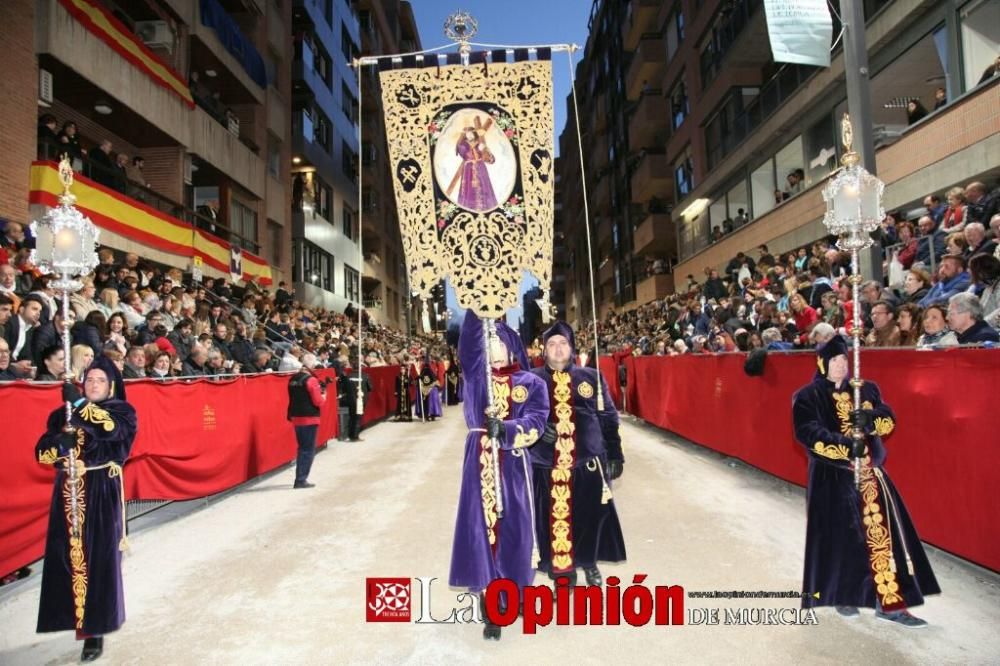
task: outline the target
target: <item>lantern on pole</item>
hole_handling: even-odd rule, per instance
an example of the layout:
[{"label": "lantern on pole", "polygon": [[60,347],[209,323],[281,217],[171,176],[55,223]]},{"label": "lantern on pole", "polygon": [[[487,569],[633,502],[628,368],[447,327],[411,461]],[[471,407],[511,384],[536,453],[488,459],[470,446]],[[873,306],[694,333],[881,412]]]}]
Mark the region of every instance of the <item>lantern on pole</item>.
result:
[{"label": "lantern on pole", "polygon": [[[61,307],[63,324],[62,339],[65,361],[64,382],[69,383],[72,379],[69,326],[67,326],[70,294],[82,288],[82,283],[75,278],[91,273],[100,262],[95,250],[99,233],[98,228],[75,205],[75,196],[70,192],[73,181],[73,171],[69,160],[65,155],[59,165],[59,175],[64,189],[57,206],[48,210],[41,220],[32,222],[30,227],[36,239],[35,247],[31,253],[31,262],[46,274],[56,274],[56,279],[48,284],[61,295]],[[76,448],[70,445],[68,453],[68,473],[72,490],[70,500],[71,538],[81,538],[80,505],[82,500]],[[76,430],[71,426],[72,404],[67,401],[64,431],[73,434]]]},{"label": "lantern on pole", "polygon": [[[860,165],[860,155],[852,150],[853,132],[849,116],[845,112],[841,124],[844,153],[841,159],[842,168],[834,175],[823,189],[823,196],[827,209],[822,222],[831,233],[838,236],[837,246],[851,255],[851,278],[853,310],[852,326],[853,348],[853,375],[851,381],[855,411],[861,410],[861,388],[864,382],[861,378],[860,347],[863,330],[861,315],[860,286],[863,280],[859,265],[860,251],[873,246],[872,233],[878,229],[885,215],[882,201],[885,184]],[[854,470],[856,487],[860,485],[861,453],[865,434],[857,425],[852,430],[855,458]]]}]

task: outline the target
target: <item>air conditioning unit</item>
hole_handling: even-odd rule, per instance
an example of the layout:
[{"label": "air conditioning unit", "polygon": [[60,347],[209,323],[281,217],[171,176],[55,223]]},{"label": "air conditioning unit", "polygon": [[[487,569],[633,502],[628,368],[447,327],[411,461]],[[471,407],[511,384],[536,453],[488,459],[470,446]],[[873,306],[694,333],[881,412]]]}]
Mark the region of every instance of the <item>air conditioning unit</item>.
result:
[{"label": "air conditioning unit", "polygon": [[45,107],[50,107],[53,101],[53,78],[51,72],[40,68],[39,70],[38,93],[38,105]]},{"label": "air conditioning unit", "polygon": [[167,22],[162,20],[155,20],[153,21],[137,21],[135,24],[135,32],[142,41],[149,47],[153,49],[162,49],[172,54],[175,40],[174,34]]},{"label": "air conditioning unit", "polygon": [[187,154],[184,156],[183,175],[185,185],[192,185],[194,168],[191,154]]}]

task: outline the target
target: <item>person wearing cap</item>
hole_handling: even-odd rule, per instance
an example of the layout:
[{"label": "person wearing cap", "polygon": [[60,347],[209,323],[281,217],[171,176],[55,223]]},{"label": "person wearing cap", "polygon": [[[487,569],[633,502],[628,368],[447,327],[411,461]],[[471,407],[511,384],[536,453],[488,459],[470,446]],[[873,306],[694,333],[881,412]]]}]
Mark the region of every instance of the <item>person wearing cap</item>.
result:
[{"label": "person wearing cap", "polygon": [[288,389],[289,401],[287,417],[294,427],[298,447],[295,478],[293,487],[297,489],[307,489],[316,486],[308,480],[316,448],[316,437],[321,415],[321,409],[326,400],[325,385],[315,376],[316,358],[312,353],[305,353],[302,358],[302,365],[289,381]]},{"label": "person wearing cap", "polygon": [[[599,585],[603,583],[597,560],[620,562],[626,559],[624,540],[611,492],[611,482],[622,475],[624,458],[619,429],[619,417],[607,385],[594,369],[577,366],[574,332],[566,322],[558,321],[543,333],[545,366],[532,370],[533,374],[545,382],[551,408],[544,434],[530,451],[536,512],[536,532],[540,555],[540,568],[554,580],[561,576],[567,577],[570,585],[577,585],[577,568],[582,568],[588,585]],[[598,390],[603,396],[603,405],[598,404]]]},{"label": "person wearing cap", "polygon": [[[812,381],[797,391],[793,400],[793,421],[795,437],[808,453],[809,465],[807,496],[807,524],[802,607],[834,606],[843,617],[858,617],[858,607],[876,608],[876,617],[908,627],[926,626],[925,621],[910,614],[908,609],[923,603],[924,597],[941,591],[901,497],[883,467],[887,454],[883,439],[894,431],[897,420],[891,408],[882,401],[878,385],[866,380],[861,387],[862,408],[855,411],[850,381],[849,350],[846,339],[838,335],[817,349],[817,370]],[[856,443],[850,434],[857,427],[864,433],[863,441]],[[855,464],[860,461],[860,489],[855,482]]]},{"label": "person wearing cap", "polygon": [[[85,662],[97,659],[103,652],[103,636],[120,628],[125,620],[125,614],[120,552],[126,548],[122,468],[129,456],[138,427],[135,410],[126,400],[124,381],[120,372],[110,359],[98,355],[83,375],[83,393],[72,383],[63,384],[63,399],[73,404],[70,424],[76,431],[65,432],[66,408],[62,403],[50,414],[46,429],[35,448],[36,461],[56,469],[46,540],[37,632],[76,630],[77,640],[85,640],[80,660]],[[68,471],[69,449],[75,449],[79,484],[72,484]],[[79,512],[80,537],[71,537],[71,507],[74,499]]]},{"label": "person wearing cap", "polygon": [[[544,432],[549,412],[548,394],[544,381],[525,370],[529,361],[518,333],[501,321],[496,322],[496,337],[487,351],[484,341],[484,324],[471,309],[465,315],[459,338],[458,354],[464,373],[463,413],[468,427],[449,578],[449,585],[480,593],[480,603],[485,617],[485,597],[482,593],[492,581],[502,578],[512,580],[521,588],[532,584],[534,576],[533,556],[533,503],[528,460],[525,449],[533,445]],[[499,640],[501,628],[486,618],[483,639]],[[494,475],[499,468],[499,481]]]}]

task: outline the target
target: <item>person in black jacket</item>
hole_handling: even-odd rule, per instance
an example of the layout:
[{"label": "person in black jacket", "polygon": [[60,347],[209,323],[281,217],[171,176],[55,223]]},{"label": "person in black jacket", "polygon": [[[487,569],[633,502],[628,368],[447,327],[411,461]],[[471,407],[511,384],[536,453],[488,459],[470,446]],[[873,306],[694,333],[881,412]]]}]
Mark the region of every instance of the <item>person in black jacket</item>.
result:
[{"label": "person in black jacket", "polygon": [[72,344],[84,344],[93,349],[95,358],[103,352],[105,340],[107,336],[107,321],[102,311],[94,310],[87,314],[84,319],[73,324],[71,331]]},{"label": "person in black jacket", "polygon": [[289,403],[287,414],[294,427],[298,447],[295,478],[293,487],[297,489],[311,488],[316,486],[308,480],[315,452],[317,431],[320,423],[321,409],[325,401],[325,383],[321,383],[313,373],[316,363],[316,358],[311,352],[302,356],[302,366],[291,378],[288,385]]},{"label": "person in black jacket", "polygon": [[1000,334],[983,320],[983,309],[979,298],[972,294],[965,292],[961,292],[950,297],[948,304],[948,312],[947,319],[949,327],[954,331],[960,344],[989,343],[1000,343]]},{"label": "person in black jacket", "polygon": [[352,367],[346,359],[341,359],[343,366],[343,372],[338,381],[339,385],[340,405],[348,409],[348,415],[347,432],[349,441],[362,441],[359,435],[361,427],[361,421],[364,411],[359,412],[357,408],[357,393],[360,382],[363,401],[372,392],[372,386],[368,374],[363,371],[363,366],[359,362],[361,380],[352,373]]},{"label": "person in black jacket", "polygon": [[[64,316],[62,312],[57,312],[51,321],[38,327],[35,331],[31,342],[33,363],[41,371],[43,367],[42,359],[43,353],[52,346],[62,346],[62,335],[64,327]],[[71,327],[75,320],[75,314],[71,309],[66,316],[67,326]]]}]

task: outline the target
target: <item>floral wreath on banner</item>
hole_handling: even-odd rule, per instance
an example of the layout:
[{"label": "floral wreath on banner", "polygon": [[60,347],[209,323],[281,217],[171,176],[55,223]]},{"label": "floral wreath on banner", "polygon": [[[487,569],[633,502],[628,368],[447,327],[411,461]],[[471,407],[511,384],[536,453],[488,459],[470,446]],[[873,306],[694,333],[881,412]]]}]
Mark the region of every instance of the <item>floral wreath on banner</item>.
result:
[{"label": "floral wreath on banner", "polygon": [[[518,135],[516,123],[512,117],[502,109],[495,107],[490,107],[486,110],[494,119],[497,126],[500,130],[513,145],[518,146]],[[455,112],[448,110],[440,112],[432,121],[427,129],[431,146],[436,144],[448,121]]]}]

